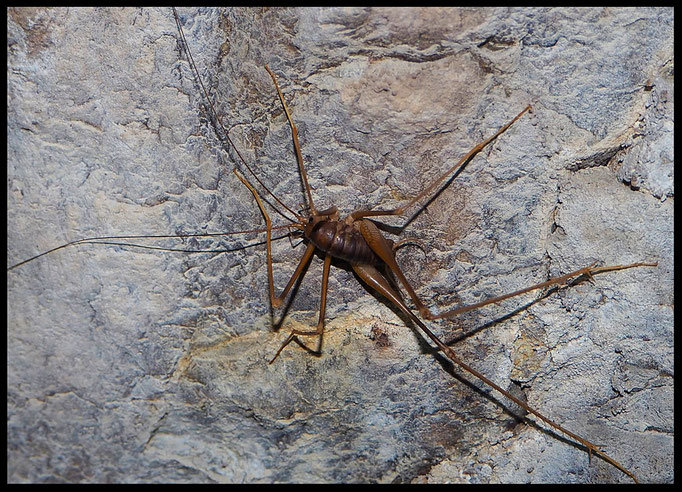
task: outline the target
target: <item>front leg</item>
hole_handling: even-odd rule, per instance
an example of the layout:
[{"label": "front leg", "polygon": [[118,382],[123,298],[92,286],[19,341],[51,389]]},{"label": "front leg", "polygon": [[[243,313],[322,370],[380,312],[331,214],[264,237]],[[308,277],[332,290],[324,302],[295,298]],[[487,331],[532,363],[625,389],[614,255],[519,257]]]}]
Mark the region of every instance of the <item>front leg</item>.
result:
[{"label": "front leg", "polygon": [[293,329],[285,341],[278,350],[274,357],[270,360],[269,364],[273,363],[285,347],[297,336],[320,336],[317,353],[321,353],[322,337],[324,330],[324,322],[326,307],[327,290],[329,274],[332,256],[326,255],[324,260],[322,286],[320,309],[318,323],[314,331],[305,331]]}]

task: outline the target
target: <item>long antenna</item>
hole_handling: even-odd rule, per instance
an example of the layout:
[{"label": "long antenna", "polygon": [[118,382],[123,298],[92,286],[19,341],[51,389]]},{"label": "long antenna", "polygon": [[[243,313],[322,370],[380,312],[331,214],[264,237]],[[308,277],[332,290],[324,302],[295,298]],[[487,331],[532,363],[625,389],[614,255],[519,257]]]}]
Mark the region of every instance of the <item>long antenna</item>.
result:
[{"label": "long antenna", "polygon": [[[66,243],[43,252],[8,267],[8,272],[38,258],[68,247],[80,244],[99,244],[125,246],[175,252],[202,253],[221,252],[229,252],[234,250],[191,250],[166,248],[128,243],[113,242],[112,240],[119,239],[150,239],[208,237],[265,232],[264,228],[250,230],[222,233],[185,234],[177,235],[134,235],[112,236],[103,236],[83,238]],[[273,230],[277,229],[292,228],[290,224],[270,227]],[[275,239],[280,239],[287,236],[287,235]]]},{"label": "long antenna", "polygon": [[[252,169],[243,157],[236,146],[231,139],[225,127],[212,102],[208,92],[205,87],[202,79],[192,55],[187,41],[176,8],[172,7],[173,12],[176,22],[190,66],[204,94],[204,96],[210,108],[213,117],[220,127],[226,139],[241,161],[247,169],[256,180],[279,204],[296,217],[299,222],[303,222],[304,218],[295,212],[284,203],[266,186]],[[275,208],[276,211],[292,222],[294,221]]]}]

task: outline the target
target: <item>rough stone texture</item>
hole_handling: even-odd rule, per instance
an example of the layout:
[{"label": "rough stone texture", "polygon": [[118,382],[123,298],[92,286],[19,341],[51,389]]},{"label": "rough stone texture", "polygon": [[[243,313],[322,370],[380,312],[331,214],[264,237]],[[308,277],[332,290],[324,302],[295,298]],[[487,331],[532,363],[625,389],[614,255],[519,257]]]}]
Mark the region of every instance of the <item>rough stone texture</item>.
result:
[{"label": "rough stone texture", "polygon": [[[537,293],[431,326],[466,360],[493,379],[522,393],[533,407],[605,448],[644,482],[673,481],[673,9],[429,9],[181,10],[181,16],[195,57],[208,88],[241,151],[277,195],[297,210],[303,201],[289,129],[264,65],[275,71],[295,117],[318,209],[335,203],[343,211],[397,203],[417,191],[530,102],[535,108],[474,161],[403,233],[423,246],[400,249],[399,259],[419,293],[437,310],[520,288],[601,260],[607,264],[658,260],[659,267],[604,274],[531,304]],[[263,245],[225,254],[194,255],[108,246],[67,248],[8,272],[8,480],[12,482],[337,482],[629,482],[621,472],[553,434],[516,421],[478,380],[451,368],[384,302],[370,294],[346,270],[332,269],[326,332],[319,359],[292,343],[272,366],[267,364],[293,325],[314,325],[322,270],[315,258],[279,332],[273,334]],[[8,9],[8,266],[64,242],[88,236],[235,231],[262,227],[263,220],[251,196],[231,172],[235,162],[221,148],[181,48],[169,9]],[[278,290],[285,284],[303,250],[283,239],[275,247]],[[253,234],[216,241],[156,241],[160,246],[220,248],[248,245],[263,237]]]}]

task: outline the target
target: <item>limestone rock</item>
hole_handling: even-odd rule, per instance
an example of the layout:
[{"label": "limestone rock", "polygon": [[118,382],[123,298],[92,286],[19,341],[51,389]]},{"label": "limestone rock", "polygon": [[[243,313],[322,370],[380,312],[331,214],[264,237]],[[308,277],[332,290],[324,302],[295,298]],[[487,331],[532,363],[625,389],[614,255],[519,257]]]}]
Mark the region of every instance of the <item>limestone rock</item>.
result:
[{"label": "limestone rock", "polygon": [[[214,105],[240,152],[271,190],[296,212],[304,201],[289,127],[264,64],[274,69],[297,126],[317,209],[335,204],[344,213],[360,208],[395,205],[413,195],[531,102],[533,110],[478,156],[403,232],[422,246],[400,248],[398,258],[420,295],[435,311],[515,290],[599,261],[609,265],[658,260],[659,266],[604,274],[536,301],[537,293],[432,325],[463,359],[569,429],[599,444],[644,482],[673,482],[673,12],[672,8],[586,9],[342,9],[180,9],[184,30]],[[281,317],[269,305],[263,233],[212,238],[119,241],[184,249],[238,249],[229,253],[175,253],[121,246],[84,245],[65,248],[8,272],[8,481],[17,482],[629,482],[620,471],[554,435],[514,420],[504,399],[446,362],[385,302],[368,292],[346,269],[332,269],[322,354],[315,358],[293,342],[272,365],[267,365],[292,327],[316,325],[322,262],[314,259],[278,332],[271,328]],[[204,99],[188,66],[170,9],[8,9],[8,30],[8,266],[63,243],[90,236],[231,232],[262,228],[264,221],[251,195],[231,171],[235,166],[247,173],[234,151],[222,149]],[[304,249],[281,239],[274,248],[277,291],[285,285]],[[273,211],[273,223],[287,223]]]}]

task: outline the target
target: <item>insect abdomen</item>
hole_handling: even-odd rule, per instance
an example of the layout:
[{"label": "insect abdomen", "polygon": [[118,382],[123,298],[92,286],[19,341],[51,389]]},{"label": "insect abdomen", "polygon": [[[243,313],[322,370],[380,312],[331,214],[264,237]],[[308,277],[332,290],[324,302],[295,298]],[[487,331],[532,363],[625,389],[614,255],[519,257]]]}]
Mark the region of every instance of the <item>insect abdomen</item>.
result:
[{"label": "insect abdomen", "polygon": [[317,223],[307,236],[310,241],[319,249],[332,256],[355,264],[377,264],[381,262],[371,249],[358,229],[341,221],[329,220],[325,220]]}]

